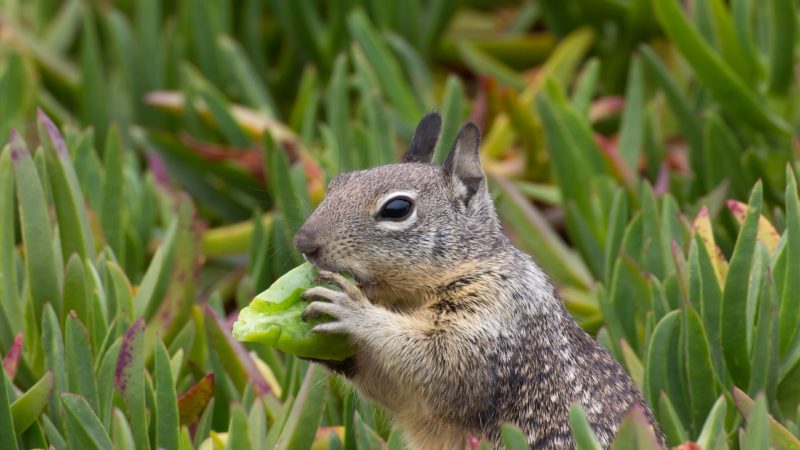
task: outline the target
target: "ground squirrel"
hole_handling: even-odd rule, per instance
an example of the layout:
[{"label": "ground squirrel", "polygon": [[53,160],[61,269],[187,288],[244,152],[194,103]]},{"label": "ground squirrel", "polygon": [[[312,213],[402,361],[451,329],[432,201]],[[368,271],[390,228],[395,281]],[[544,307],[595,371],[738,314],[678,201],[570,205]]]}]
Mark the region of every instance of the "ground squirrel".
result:
[{"label": "ground squirrel", "polygon": [[[470,435],[499,446],[499,424],[511,423],[521,427],[533,449],[573,448],[567,410],[574,401],[582,404],[601,445],[608,448],[624,415],[635,405],[642,407],[663,446],[663,438],[637,387],[611,355],[579,327],[566,310],[554,286],[530,257],[513,246],[500,227],[479,158],[480,130],[471,122],[463,127],[443,165],[430,164],[442,122],[437,113],[424,117],[400,163],[339,175],[331,181],[324,200],[295,235],[295,245],[320,271],[322,277],[340,290],[316,287],[305,292],[306,299],[313,300],[304,313],[305,318],[329,315],[333,320],[315,327],[316,332],[347,334],[356,346],[356,356],[341,363],[327,363],[328,367],[346,375],[359,392],[390,410],[412,449],[467,449]],[[335,272],[352,274],[355,284]]]}]

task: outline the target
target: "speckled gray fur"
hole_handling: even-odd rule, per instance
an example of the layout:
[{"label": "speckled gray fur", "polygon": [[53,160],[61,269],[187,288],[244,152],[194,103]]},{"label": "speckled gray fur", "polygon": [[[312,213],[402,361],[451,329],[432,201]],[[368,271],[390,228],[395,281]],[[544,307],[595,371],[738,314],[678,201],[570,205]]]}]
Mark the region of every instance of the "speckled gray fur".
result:
[{"label": "speckled gray fur", "polygon": [[[359,392],[390,410],[413,449],[465,449],[471,435],[499,446],[499,424],[509,422],[522,428],[534,449],[573,449],[567,411],[573,401],[582,404],[601,444],[608,448],[622,419],[632,406],[640,404],[663,446],[663,438],[639,390],[617,362],[573,321],[550,281],[530,257],[516,249],[501,230],[479,161],[477,127],[466,125],[443,167],[428,164],[440,125],[438,115],[429,115],[420,123],[415,141],[400,163],[340,175],[331,181],[325,199],[299,231],[295,242],[322,271],[323,277],[341,289],[313,288],[306,295],[314,301],[306,312],[306,316],[331,315],[335,320],[317,327],[318,332],[348,334],[357,348],[354,359],[328,366],[346,375]],[[416,219],[401,231],[378,226],[378,200],[395,191],[415,192]],[[348,272],[355,277],[357,285],[331,272]]]}]

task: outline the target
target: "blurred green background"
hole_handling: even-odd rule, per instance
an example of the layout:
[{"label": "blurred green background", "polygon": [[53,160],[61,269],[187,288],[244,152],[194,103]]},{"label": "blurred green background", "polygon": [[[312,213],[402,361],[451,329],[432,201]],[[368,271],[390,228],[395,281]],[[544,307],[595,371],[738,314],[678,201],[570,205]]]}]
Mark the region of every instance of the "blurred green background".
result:
[{"label": "blurred green background", "polygon": [[[323,195],[325,183],[338,173],[396,161],[424,113],[440,110],[445,124],[435,160],[442,161],[463,121],[472,119],[483,130],[483,160],[505,229],[520,248],[532,255],[557,284],[571,314],[618,358],[645,394],[672,446],[692,441],[707,449],[800,449],[800,202],[797,195],[800,26],[797,0],[427,0],[236,0],[0,0],[0,239],[0,354],[4,356],[0,390],[0,448],[171,448],[402,449],[402,438],[384,411],[357,399],[343,381],[318,367],[263,346],[234,342],[229,328],[237,310],[301,260],[290,239]],[[653,448],[641,416],[625,421],[614,448]],[[570,416],[579,449],[596,448],[579,407]],[[509,425],[502,431],[507,448],[524,448],[520,431]]]}]

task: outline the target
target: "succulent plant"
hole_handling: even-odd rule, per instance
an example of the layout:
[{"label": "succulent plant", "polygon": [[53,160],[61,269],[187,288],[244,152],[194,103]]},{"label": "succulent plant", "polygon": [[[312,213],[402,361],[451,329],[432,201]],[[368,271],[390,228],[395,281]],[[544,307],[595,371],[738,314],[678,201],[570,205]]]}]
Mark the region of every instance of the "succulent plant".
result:
[{"label": "succulent plant", "polygon": [[[485,165],[505,230],[553,277],[571,314],[619,359],[642,389],[673,447],[800,449],[800,204],[798,198],[798,5],[795,1],[696,0],[686,7],[678,0],[601,0],[589,2],[445,0],[300,2],[289,0],[218,2],[0,0],[0,257],[0,355],[4,355],[0,394],[0,448],[170,448],[403,449],[402,437],[386,412],[357,398],[343,381],[317,366],[258,343],[239,344],[230,334],[236,311],[302,260],[290,240],[336,173],[394,161],[422,114],[435,108],[443,114],[443,134],[434,160],[441,161],[464,120],[473,119],[483,128]],[[646,424],[635,410],[621,427],[614,449],[654,447]],[[578,449],[598,449],[580,407],[569,415]],[[526,449],[521,431],[506,425],[502,435],[507,448]]]}]

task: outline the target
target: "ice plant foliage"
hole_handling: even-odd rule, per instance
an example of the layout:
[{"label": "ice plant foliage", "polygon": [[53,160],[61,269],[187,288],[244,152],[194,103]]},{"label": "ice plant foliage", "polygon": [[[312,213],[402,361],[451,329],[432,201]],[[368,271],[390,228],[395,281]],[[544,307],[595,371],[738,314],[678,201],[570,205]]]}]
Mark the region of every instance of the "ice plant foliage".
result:
[{"label": "ice plant foliage", "polygon": [[[569,311],[612,352],[642,389],[671,445],[685,448],[800,449],[800,200],[798,196],[798,15],[795,1],[645,0],[577,2],[568,9],[559,1],[412,0],[403,2],[179,1],[0,0],[0,448],[404,449],[402,436],[382,409],[359,400],[342,381],[317,366],[259,343],[242,343],[231,337],[237,311],[302,260],[290,241],[335,174],[396,161],[422,114],[437,109],[443,116],[443,133],[434,159],[441,162],[463,120],[472,119],[483,129],[485,165],[505,231],[554,279]],[[655,447],[642,412],[634,410],[621,426],[613,449]],[[577,448],[599,449],[581,408],[569,411]],[[508,449],[525,449],[525,437],[510,424],[501,431]],[[464,437],[474,449],[489,448],[475,437]]]}]

